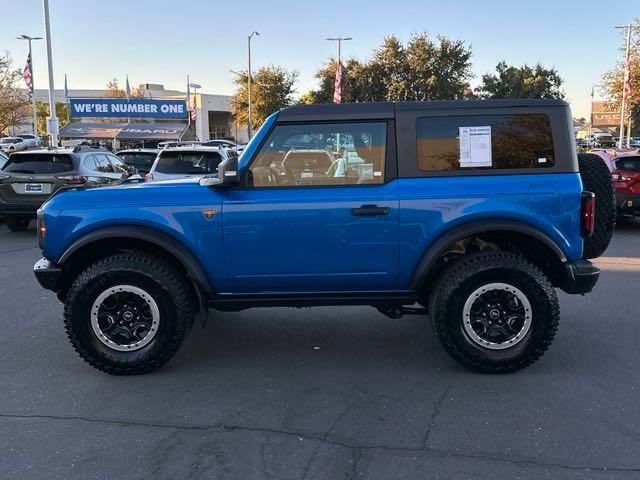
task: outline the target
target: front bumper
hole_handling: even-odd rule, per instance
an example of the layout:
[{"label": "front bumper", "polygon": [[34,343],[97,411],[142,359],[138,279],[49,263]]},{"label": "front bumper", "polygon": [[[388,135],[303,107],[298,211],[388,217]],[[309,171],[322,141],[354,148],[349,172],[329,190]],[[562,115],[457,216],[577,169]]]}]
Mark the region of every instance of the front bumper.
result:
[{"label": "front bumper", "polygon": [[591,262],[587,260],[579,260],[565,263],[565,275],[560,288],[567,293],[572,294],[585,294],[591,292],[598,280],[600,272],[600,269]]},{"label": "front bumper", "polygon": [[59,289],[61,277],[63,272],[61,267],[51,262],[45,258],[42,258],[36,262],[33,268],[36,278],[42,287],[55,292]]}]

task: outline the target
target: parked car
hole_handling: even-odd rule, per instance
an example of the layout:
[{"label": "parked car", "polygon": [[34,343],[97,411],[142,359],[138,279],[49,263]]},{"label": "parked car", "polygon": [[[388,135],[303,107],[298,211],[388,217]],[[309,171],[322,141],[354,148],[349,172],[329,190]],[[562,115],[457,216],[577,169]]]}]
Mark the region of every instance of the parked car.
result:
[{"label": "parked car", "polygon": [[1,150],[7,153],[11,153],[21,151],[27,149],[27,145],[25,141],[24,141],[22,137],[5,137],[0,139],[0,150]]},{"label": "parked car", "polygon": [[640,217],[640,150],[633,152],[629,152],[621,154],[614,159],[614,170],[612,176],[614,183],[616,195],[617,211],[620,216],[627,216]]},{"label": "parked car", "polygon": [[232,150],[240,154],[245,148],[247,144],[241,144],[234,142],[230,140],[222,139],[213,139],[201,143],[202,146],[211,146],[215,147],[224,148],[228,150]]},{"label": "parked car", "polygon": [[42,141],[41,140],[38,136],[31,134],[21,134],[20,136],[24,141],[28,149],[29,148],[33,148],[38,147],[42,145]]},{"label": "parked car", "polygon": [[92,186],[109,184],[122,181],[137,173],[134,167],[128,167],[116,156],[101,148],[76,147],[72,149],[62,148],[47,150],[30,150],[26,152],[13,153],[0,171],[0,215],[4,215],[8,228],[13,231],[24,231],[35,216],[38,209],[50,196],[63,186],[88,184]]},{"label": "parked car", "polygon": [[[221,161],[215,175],[170,181],[63,191],[49,199],[38,214],[38,241],[44,256],[33,268],[40,285],[55,292],[64,305],[65,330],[76,352],[93,367],[111,374],[139,374],[159,368],[174,356],[194,322],[194,314],[206,315],[209,309],[232,311],[256,307],[336,305],[370,305],[393,319],[406,314],[429,315],[439,341],[453,358],[472,370],[495,373],[513,372],[535,363],[551,345],[559,325],[560,311],[556,288],[571,294],[588,294],[599,279],[599,269],[588,260],[604,253],[610,239],[615,217],[612,182],[607,168],[597,155],[576,155],[569,105],[559,100],[444,101],[293,106],[267,118],[242,156]],[[357,168],[313,169],[312,175],[298,175],[286,159],[292,150],[285,145],[296,135],[306,150],[339,151],[338,144],[318,147],[317,139],[348,138],[360,160]],[[205,147],[163,150],[156,163],[180,164],[186,174],[194,167],[212,170],[212,163],[201,164]],[[295,162],[301,174],[316,157]]]},{"label": "parked car", "polygon": [[177,147],[168,147],[160,151],[148,174],[144,177],[148,181],[168,180],[182,178],[197,178],[207,175],[215,174],[219,163],[224,160],[230,157],[229,153],[224,149],[212,147],[194,146],[181,146]]},{"label": "parked car", "polygon": [[148,174],[160,150],[161,149],[139,148],[137,149],[128,149],[117,152],[117,156],[128,165],[136,168],[138,172],[142,175]]},{"label": "parked car", "polygon": [[616,146],[617,144],[615,140],[611,135],[605,134],[599,134],[594,137],[593,146],[596,148],[611,148]]}]

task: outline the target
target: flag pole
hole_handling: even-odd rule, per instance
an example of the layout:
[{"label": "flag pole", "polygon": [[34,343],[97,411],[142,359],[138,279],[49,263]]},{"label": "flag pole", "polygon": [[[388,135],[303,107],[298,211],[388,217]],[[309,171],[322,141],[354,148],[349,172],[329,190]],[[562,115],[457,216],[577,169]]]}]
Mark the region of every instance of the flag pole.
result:
[{"label": "flag pole", "polygon": [[65,73],[64,89],[65,101],[67,109],[67,116],[66,114],[67,120],[67,124],[70,123],[70,109],[69,102],[68,89],[67,78],[67,74]]}]

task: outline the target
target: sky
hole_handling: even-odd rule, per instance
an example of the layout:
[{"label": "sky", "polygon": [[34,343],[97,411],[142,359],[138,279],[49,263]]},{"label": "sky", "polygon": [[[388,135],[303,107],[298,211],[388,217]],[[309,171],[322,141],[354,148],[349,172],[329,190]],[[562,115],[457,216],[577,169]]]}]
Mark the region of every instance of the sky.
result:
[{"label": "sky", "polygon": [[[601,75],[622,59],[622,35],[615,27],[640,17],[640,1],[624,2],[624,6],[595,0],[485,0],[434,1],[430,0],[341,0],[292,1],[134,0],[49,0],[55,85],[62,89],[66,72],[70,88],[102,88],[115,76],[122,86],[127,73],[131,84],[158,83],[169,89],[184,90],[188,73],[192,81],[201,84],[203,93],[232,94],[232,72],[247,68],[247,36],[254,30],[261,34],[252,41],[252,59],[254,68],[272,63],[299,72],[298,95],[315,87],[314,73],[322,63],[335,54],[335,44],[324,39],[340,35],[354,38],[343,45],[343,56],[366,60],[387,35],[394,34],[405,42],[412,33],[425,32],[465,41],[472,48],[473,86],[501,60],[515,65],[540,63],[546,67],[555,67],[564,80],[564,89],[575,117],[588,117],[591,87],[600,82]],[[0,0],[0,52],[8,51],[16,66],[23,67],[27,53],[27,42],[16,40],[16,35],[44,36],[42,0]],[[34,75],[36,88],[47,88],[45,41],[34,42]]]}]

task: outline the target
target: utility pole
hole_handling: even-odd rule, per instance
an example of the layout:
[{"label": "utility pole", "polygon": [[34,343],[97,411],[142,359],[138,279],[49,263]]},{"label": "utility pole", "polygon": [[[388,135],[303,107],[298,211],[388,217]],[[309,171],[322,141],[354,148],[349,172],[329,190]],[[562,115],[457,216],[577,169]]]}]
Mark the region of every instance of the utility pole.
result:
[{"label": "utility pole", "polygon": [[622,149],[624,145],[625,129],[624,131],[626,101],[625,94],[625,86],[628,80],[629,70],[630,70],[628,62],[629,62],[631,38],[633,26],[630,24],[626,26],[616,26],[615,29],[624,29],[626,37],[625,43],[624,68],[624,75],[622,89],[623,89],[621,107],[620,115],[621,115],[618,147]]},{"label": "utility pole", "polygon": [[50,115],[47,119],[47,131],[50,136],[50,146],[54,147],[54,148],[58,146],[58,136],[59,130],[58,125],[58,121],[56,113],[53,68],[50,27],[48,0],[43,0],[44,22],[45,29],[46,45],[48,65],[49,95]]},{"label": "utility pole", "polygon": [[36,107],[34,79],[33,66],[32,45],[32,41],[42,39],[42,37],[34,37],[27,35],[23,34],[15,38],[22,40],[27,40],[28,42],[29,54],[28,58],[30,59],[31,89],[32,112],[33,118],[33,134],[37,137],[37,128]]},{"label": "utility pole", "polygon": [[251,57],[251,41],[254,35],[259,36],[260,32],[254,31],[248,36],[248,137],[250,141],[252,134],[252,80]]}]

